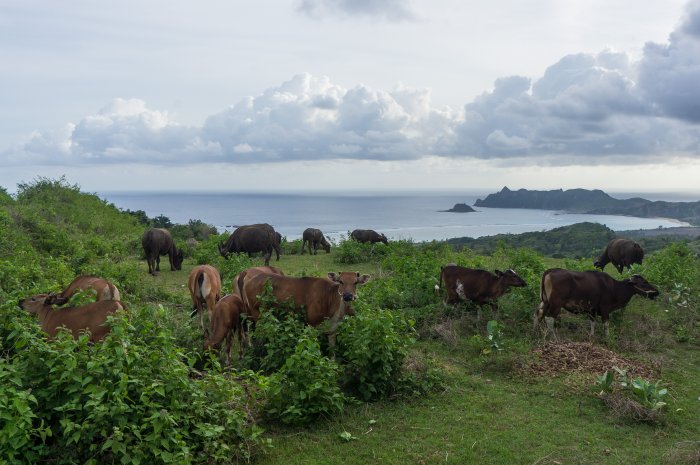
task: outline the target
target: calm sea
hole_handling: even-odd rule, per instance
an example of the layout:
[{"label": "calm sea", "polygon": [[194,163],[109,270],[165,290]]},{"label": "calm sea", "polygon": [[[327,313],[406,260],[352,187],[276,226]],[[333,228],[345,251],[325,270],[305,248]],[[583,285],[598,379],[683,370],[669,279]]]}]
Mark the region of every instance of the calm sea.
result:
[{"label": "calm sea", "polygon": [[[319,228],[331,239],[337,239],[354,229],[374,229],[385,234],[391,239],[410,239],[414,241],[440,240],[456,237],[477,237],[502,233],[517,233],[546,230],[584,221],[601,223],[615,230],[648,229],[686,225],[678,221],[659,218],[641,218],[607,215],[568,214],[564,212],[541,210],[477,208],[477,213],[449,213],[439,211],[451,208],[457,203],[473,204],[477,198],[483,198],[491,192],[477,191],[405,193],[344,194],[312,193],[276,193],[272,194],[248,193],[180,193],[106,192],[97,194],[122,209],[143,210],[150,217],[165,215],[175,223],[186,223],[191,219],[199,219],[222,230],[230,231],[240,225],[267,222],[289,240],[299,238],[307,227]],[[661,199],[658,195],[631,194],[614,196],[620,198],[639,196],[653,200]],[[676,195],[667,200],[680,200]]]}]

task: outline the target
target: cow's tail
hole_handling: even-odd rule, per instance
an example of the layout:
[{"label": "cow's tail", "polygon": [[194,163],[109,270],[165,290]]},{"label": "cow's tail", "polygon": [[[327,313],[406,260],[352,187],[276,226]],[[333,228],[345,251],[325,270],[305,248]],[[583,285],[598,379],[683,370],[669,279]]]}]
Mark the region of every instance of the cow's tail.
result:
[{"label": "cow's tail", "polygon": [[536,329],[538,325],[542,320],[545,316],[545,309],[549,306],[548,297],[545,290],[545,281],[549,275],[549,270],[544,272],[541,280],[540,291],[540,297],[541,301],[536,311],[533,316],[533,329]]},{"label": "cow's tail", "polygon": [[444,266],[441,266],[439,275],[438,280],[438,284],[436,284],[434,288],[435,292],[435,295],[439,296],[440,295],[440,291],[443,286],[443,274]]},{"label": "cow's tail", "polygon": [[[194,291],[194,295],[196,300],[205,299],[202,292],[203,282],[204,284],[205,275],[203,271],[199,271],[195,278]],[[190,315],[191,318],[195,317],[198,312],[198,308],[199,304],[196,304],[193,309]]]},{"label": "cow's tail", "polygon": [[236,285],[238,288],[240,297],[243,302],[244,306],[245,309],[249,308],[249,305],[247,297],[244,292],[244,280],[247,274],[247,270],[245,270],[240,273],[239,272],[238,279]]}]

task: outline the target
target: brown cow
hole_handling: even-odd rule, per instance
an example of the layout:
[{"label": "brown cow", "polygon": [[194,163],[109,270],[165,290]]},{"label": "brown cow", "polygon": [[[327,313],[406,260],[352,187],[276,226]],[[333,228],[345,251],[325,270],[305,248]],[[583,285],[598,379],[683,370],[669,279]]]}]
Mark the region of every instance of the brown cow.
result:
[{"label": "brown cow", "polygon": [[351,233],[351,238],[358,242],[365,243],[371,243],[382,242],[388,246],[388,240],[385,235],[372,230],[355,229]]},{"label": "brown cow", "polygon": [[[302,241],[301,254],[303,255],[305,251],[305,246],[308,244],[309,253],[316,255],[319,245],[327,252],[325,253],[330,253],[331,246],[326,239],[323,234],[321,230],[314,228],[307,228],[303,233],[302,237]],[[313,247],[313,253],[312,250],[312,245]]]},{"label": "brown cow", "polygon": [[121,302],[113,300],[103,300],[77,307],[71,307],[56,309],[52,306],[55,302],[56,294],[39,294],[19,301],[19,306],[28,312],[37,314],[40,325],[43,331],[47,333],[51,339],[55,338],[58,328],[65,327],[70,331],[75,339],[84,331],[90,331],[90,341],[94,342],[101,341],[112,328],[105,324],[108,316],[124,308]]},{"label": "brown cow", "polygon": [[201,326],[206,336],[207,330],[204,325],[204,312],[203,307],[206,305],[209,317],[211,323],[213,309],[216,303],[220,298],[221,294],[221,281],[219,273],[217,269],[210,265],[200,265],[193,268],[189,274],[188,283],[188,287],[191,295],[193,306],[193,314],[199,313]]},{"label": "brown cow", "polygon": [[149,274],[155,276],[157,271],[160,271],[159,267],[161,255],[168,255],[171,268],[171,271],[180,270],[183,259],[183,254],[182,250],[178,250],[170,234],[166,229],[158,228],[154,228],[145,232],[142,237],[142,244],[149,268]]},{"label": "brown cow", "polygon": [[274,274],[284,276],[284,272],[279,268],[272,266],[261,266],[257,267],[252,267],[242,271],[235,276],[232,281],[232,294],[242,297],[242,291],[245,281],[251,279],[260,274]]},{"label": "brown cow", "polygon": [[96,292],[96,301],[107,300],[120,301],[120,292],[111,282],[105,279],[93,276],[84,275],[75,278],[62,292],[54,296],[53,301],[53,305],[63,305],[69,301],[73,295],[80,291],[93,290]]},{"label": "brown cow", "polygon": [[497,299],[509,291],[511,287],[525,287],[526,283],[511,268],[503,272],[496,270],[494,274],[484,270],[467,268],[456,265],[443,266],[440,275],[440,287],[444,283],[446,291],[445,305],[458,303],[463,300],[470,300],[480,306],[489,304],[495,318],[498,311]]},{"label": "brown cow", "polygon": [[574,313],[585,313],[589,316],[591,327],[590,336],[594,336],[595,316],[600,315],[605,327],[606,335],[608,335],[608,322],[610,313],[617,309],[624,308],[635,294],[652,299],[659,295],[659,290],[649,283],[641,276],[635,275],[628,279],[617,281],[605,273],[596,271],[578,272],[557,268],[544,271],[541,282],[541,302],[534,316],[533,323],[536,328],[544,318],[547,324],[547,328],[551,329],[556,340],[557,336],[554,330],[554,319],[559,317],[562,308]]},{"label": "brown cow", "polygon": [[239,345],[239,360],[242,355],[244,346],[243,337],[243,330],[241,322],[241,316],[245,310],[243,302],[239,296],[235,295],[227,295],[220,299],[216,304],[212,313],[211,324],[211,333],[204,345],[204,350],[214,347],[218,348],[225,337],[226,341],[224,348],[225,362],[228,367],[231,363],[231,349],[233,336],[237,334]]},{"label": "brown cow", "polygon": [[267,267],[274,249],[277,254],[277,258],[279,261],[280,244],[276,232],[272,226],[266,223],[238,227],[229,237],[225,243],[223,242],[217,245],[221,256],[227,259],[231,253],[238,253],[244,252],[251,256],[256,252],[263,252],[264,262]]},{"label": "brown cow", "polygon": [[305,310],[305,321],[315,328],[328,320],[329,326],[324,332],[328,337],[330,346],[335,346],[335,336],[338,326],[346,315],[350,316],[355,315],[350,303],[357,298],[357,285],[362,285],[369,281],[370,276],[352,272],[333,273],[329,272],[328,278],[304,277],[300,278],[262,274],[246,282],[243,289],[243,295],[247,314],[253,321],[257,321],[260,314],[259,310],[260,304],[259,297],[263,292],[265,285],[269,280],[272,286],[272,293],[279,302],[284,302],[290,299],[297,311]]},{"label": "brown cow", "polygon": [[602,271],[609,262],[617,269],[620,275],[625,267],[629,269],[633,264],[637,263],[641,265],[644,256],[644,252],[641,246],[634,241],[622,238],[618,238],[610,241],[601,256],[594,262],[594,266]]}]

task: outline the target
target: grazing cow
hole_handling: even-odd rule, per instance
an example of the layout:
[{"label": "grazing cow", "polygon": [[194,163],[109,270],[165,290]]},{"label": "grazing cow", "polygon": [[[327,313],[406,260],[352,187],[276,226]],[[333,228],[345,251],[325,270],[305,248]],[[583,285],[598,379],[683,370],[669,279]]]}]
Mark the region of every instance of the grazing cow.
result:
[{"label": "grazing cow", "polygon": [[159,267],[161,255],[168,255],[171,268],[171,271],[181,270],[183,258],[182,250],[178,250],[170,234],[166,229],[154,228],[145,232],[142,237],[142,244],[149,268],[149,274],[156,275],[156,272],[160,271]]},{"label": "grazing cow", "polygon": [[37,314],[41,329],[48,334],[50,339],[54,338],[59,328],[64,327],[71,331],[74,339],[86,330],[90,332],[90,340],[94,342],[101,341],[111,329],[106,323],[107,316],[115,313],[124,308],[121,302],[113,300],[103,300],[76,307],[69,307],[57,309],[53,307],[56,298],[56,294],[39,294],[19,301],[19,306],[28,312]]},{"label": "grazing cow", "polygon": [[252,267],[242,271],[235,276],[232,281],[232,294],[242,297],[242,291],[245,281],[251,279],[260,274],[274,274],[284,276],[284,272],[279,268],[272,266],[261,266],[257,267]]},{"label": "grazing cow", "polygon": [[525,287],[527,283],[511,269],[502,272],[497,269],[494,274],[484,270],[471,269],[455,265],[448,265],[441,268],[439,283],[442,287],[443,280],[446,291],[445,304],[456,304],[463,300],[470,300],[480,306],[490,304],[494,318],[498,311],[497,299],[509,291],[511,287]]},{"label": "grazing cow", "polygon": [[382,242],[388,246],[388,240],[384,234],[380,234],[373,230],[368,230],[356,229],[351,232],[351,238],[359,242],[364,243],[373,243]]},{"label": "grazing cow", "polygon": [[54,296],[53,301],[53,305],[63,305],[69,301],[73,295],[80,291],[93,290],[96,292],[96,301],[109,300],[120,301],[120,292],[111,282],[105,279],[93,276],[84,275],[76,277],[61,293]]},{"label": "grazing cow", "polygon": [[644,252],[641,246],[637,243],[628,239],[618,238],[610,241],[605,250],[598,259],[594,262],[594,266],[602,271],[608,263],[612,263],[615,268],[621,273],[625,267],[629,269],[633,264],[637,263],[641,265],[644,256]]},{"label": "grazing cow", "polygon": [[544,318],[556,340],[557,336],[554,330],[554,319],[559,317],[562,308],[574,313],[588,313],[591,325],[591,338],[594,334],[595,316],[600,315],[608,335],[608,322],[610,313],[626,306],[632,297],[636,294],[652,299],[659,295],[659,290],[646,281],[642,276],[636,275],[619,282],[603,272],[595,271],[580,272],[554,268],[544,272],[541,282],[541,301],[533,321],[535,328]]},{"label": "grazing cow", "polygon": [[227,241],[218,245],[219,251],[222,256],[227,259],[231,253],[238,253],[245,252],[250,256],[256,252],[263,252],[264,255],[265,265],[269,264],[273,249],[278,253],[280,247],[277,242],[276,232],[273,227],[268,224],[255,224],[238,227],[229,237]]},{"label": "grazing cow", "polygon": [[227,295],[220,299],[214,307],[211,320],[211,333],[204,345],[204,351],[212,347],[218,348],[223,340],[227,339],[224,348],[226,366],[230,366],[231,362],[231,349],[233,336],[237,335],[239,343],[239,360],[242,355],[244,346],[243,337],[243,330],[241,320],[241,316],[244,312],[244,304],[240,297],[236,295]]},{"label": "grazing cow", "polygon": [[208,265],[200,265],[193,268],[189,274],[188,285],[193,304],[193,314],[199,313],[201,326],[206,336],[207,331],[204,325],[204,312],[203,307],[206,305],[209,317],[211,323],[213,310],[216,303],[220,298],[221,294],[221,280],[218,270],[212,266]]},{"label": "grazing cow", "polygon": [[350,303],[357,297],[356,286],[367,283],[371,276],[352,272],[333,273],[329,272],[328,278],[304,277],[298,278],[274,275],[266,275],[262,274],[246,282],[243,289],[243,298],[246,308],[247,315],[254,321],[258,321],[260,302],[259,297],[263,292],[266,282],[270,282],[272,286],[272,292],[277,301],[284,302],[290,299],[297,311],[304,311],[305,320],[309,325],[316,327],[327,321],[329,325],[324,332],[328,337],[330,346],[335,346],[335,337],[338,326],[346,315],[350,316],[355,315]]},{"label": "grazing cow", "polygon": [[316,256],[319,245],[327,252],[325,253],[330,253],[331,246],[326,239],[323,234],[321,230],[313,228],[308,228],[303,232],[302,241],[301,254],[303,255],[305,251],[305,246],[308,244],[309,253],[312,254],[312,245],[313,247],[313,254]]}]

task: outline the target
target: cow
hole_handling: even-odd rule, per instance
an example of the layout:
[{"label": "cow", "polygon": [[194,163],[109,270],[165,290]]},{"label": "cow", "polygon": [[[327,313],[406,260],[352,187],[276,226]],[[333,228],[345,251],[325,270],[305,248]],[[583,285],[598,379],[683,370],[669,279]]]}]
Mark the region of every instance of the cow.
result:
[{"label": "cow", "polygon": [[82,332],[89,331],[91,343],[100,341],[110,332],[111,327],[106,325],[107,317],[124,308],[120,301],[112,300],[103,300],[76,307],[69,307],[57,309],[53,307],[56,298],[56,294],[39,294],[19,301],[20,308],[37,315],[42,330],[47,333],[50,339],[54,339],[59,328],[64,327],[68,329],[76,339]]},{"label": "cow", "polygon": [[[327,252],[325,253],[330,253],[331,246],[326,239],[323,234],[321,230],[314,228],[307,228],[303,233],[302,237],[302,241],[301,254],[303,255],[305,251],[305,247],[308,243],[309,254],[314,254],[316,256],[319,245]],[[312,245],[313,247],[313,253],[312,250]]]},{"label": "cow", "polygon": [[109,300],[120,301],[120,291],[108,280],[93,276],[83,275],[75,278],[61,293],[57,294],[53,297],[53,305],[63,305],[69,301],[73,296],[80,291],[94,290],[96,301]]},{"label": "cow", "polygon": [[306,323],[313,327],[317,327],[327,321],[328,325],[324,332],[328,338],[330,347],[335,346],[337,328],[346,315],[351,316],[355,314],[351,304],[357,297],[357,286],[362,285],[369,281],[370,275],[362,275],[358,272],[328,272],[328,278],[306,277],[301,278],[261,274],[245,283],[243,290],[243,297],[247,316],[256,322],[260,315],[260,301],[259,296],[263,293],[266,283],[271,282],[273,296],[280,302],[291,301],[296,311],[303,312]]},{"label": "cow", "polygon": [[145,232],[142,237],[142,244],[148,265],[150,275],[156,276],[156,272],[160,271],[159,267],[161,255],[168,255],[171,269],[171,271],[181,270],[183,258],[183,252],[177,248],[170,234],[166,229],[158,228],[153,228]]},{"label": "cow", "polygon": [[279,254],[280,247],[277,242],[276,232],[273,227],[265,223],[259,224],[240,226],[231,234],[226,242],[222,242],[218,246],[221,256],[227,259],[231,253],[238,253],[245,252],[250,256],[256,252],[263,252],[264,256],[265,266],[269,264],[273,249]]},{"label": "cow", "polygon": [[238,338],[239,346],[239,360],[242,355],[244,346],[243,337],[243,329],[241,320],[241,316],[245,310],[242,299],[237,295],[230,295],[222,297],[215,305],[212,313],[211,322],[211,332],[209,337],[204,344],[204,351],[212,347],[219,347],[224,338],[226,339],[224,350],[225,362],[228,367],[231,363],[231,353],[232,339],[235,334]]},{"label": "cow", "polygon": [[280,269],[273,266],[261,266],[257,267],[252,267],[242,271],[235,276],[232,281],[232,294],[242,297],[242,289],[246,279],[251,279],[260,274],[276,274],[282,276],[286,274]]},{"label": "cow", "polygon": [[623,268],[631,268],[632,264],[637,263],[641,265],[644,256],[644,252],[641,246],[632,240],[621,238],[610,240],[601,256],[594,262],[594,266],[602,271],[608,263],[612,263],[621,275]]},{"label": "cow", "polygon": [[188,287],[192,299],[193,307],[192,315],[199,313],[201,326],[206,337],[207,331],[204,325],[204,312],[203,308],[206,304],[209,320],[211,323],[213,310],[216,303],[220,298],[222,285],[219,273],[217,269],[210,265],[200,265],[193,268],[190,273],[188,279]]},{"label": "cow", "polygon": [[509,291],[511,287],[525,287],[526,283],[514,270],[509,269],[504,272],[495,269],[495,273],[479,269],[472,269],[450,264],[442,267],[439,279],[439,286],[444,285],[446,290],[445,305],[454,305],[462,301],[469,300],[480,306],[487,304],[491,305],[492,313],[496,318],[498,311],[497,299]]},{"label": "cow", "polygon": [[648,298],[653,299],[659,295],[658,289],[649,283],[641,275],[634,275],[630,278],[618,281],[603,272],[595,271],[571,271],[559,268],[545,270],[541,280],[541,302],[533,318],[533,327],[536,328],[545,318],[548,329],[552,330],[554,337],[558,340],[554,327],[554,319],[559,317],[562,308],[574,313],[587,313],[590,320],[590,337],[594,334],[596,316],[600,315],[605,327],[606,337],[609,333],[608,321],[611,312],[618,309],[624,308],[635,294]]},{"label": "cow", "polygon": [[373,243],[382,242],[388,246],[388,240],[384,234],[380,234],[373,230],[368,230],[356,229],[351,232],[351,238],[358,242],[365,243]]}]

